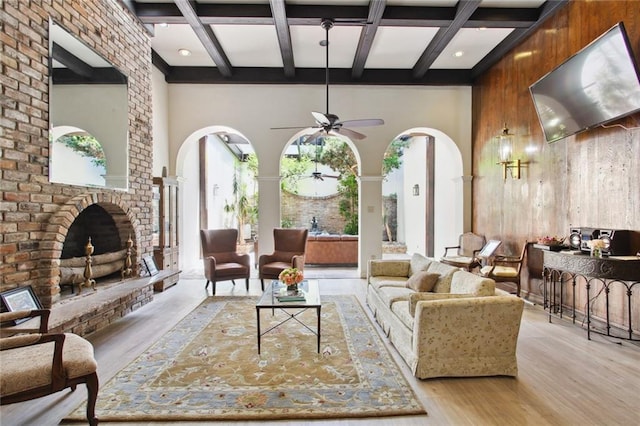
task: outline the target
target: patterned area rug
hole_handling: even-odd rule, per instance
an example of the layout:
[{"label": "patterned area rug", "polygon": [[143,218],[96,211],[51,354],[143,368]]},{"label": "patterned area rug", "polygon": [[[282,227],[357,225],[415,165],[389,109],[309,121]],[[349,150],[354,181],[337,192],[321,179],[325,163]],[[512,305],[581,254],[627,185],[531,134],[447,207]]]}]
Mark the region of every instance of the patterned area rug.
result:
[{"label": "patterned area rug", "polygon": [[[257,353],[255,297],[210,297],[104,386],[100,389],[96,411],[100,421],[156,421],[263,420],[364,417],[427,414],[381,340],[355,296],[323,296],[321,353],[317,353],[317,337],[295,321],[288,321],[262,337],[261,354]],[[261,309],[262,330],[286,318],[286,313]],[[316,310],[307,310],[297,317],[315,330]],[[66,420],[85,421],[84,402]]]}]

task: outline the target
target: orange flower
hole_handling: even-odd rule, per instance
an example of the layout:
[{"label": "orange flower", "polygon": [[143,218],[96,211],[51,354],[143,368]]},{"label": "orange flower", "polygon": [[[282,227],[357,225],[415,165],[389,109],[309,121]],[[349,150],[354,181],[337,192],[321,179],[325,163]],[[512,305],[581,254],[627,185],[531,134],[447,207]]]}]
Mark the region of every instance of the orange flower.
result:
[{"label": "orange flower", "polygon": [[295,268],[288,268],[284,270],[279,274],[279,280],[286,284],[288,286],[302,282],[304,278],[302,271]]}]

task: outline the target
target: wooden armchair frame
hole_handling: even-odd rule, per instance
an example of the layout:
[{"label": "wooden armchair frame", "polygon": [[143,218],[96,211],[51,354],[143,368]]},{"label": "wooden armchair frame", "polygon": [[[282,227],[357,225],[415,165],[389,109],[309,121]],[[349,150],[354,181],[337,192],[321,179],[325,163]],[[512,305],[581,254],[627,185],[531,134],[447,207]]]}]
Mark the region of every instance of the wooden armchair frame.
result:
[{"label": "wooden armchair frame", "polygon": [[[48,334],[48,322],[51,310],[45,309],[44,310],[20,311],[0,313],[0,323],[4,324],[10,321],[26,318],[40,318],[39,328],[13,327],[1,327],[0,352],[19,349],[54,342],[51,369],[51,378],[47,384],[5,395],[0,394],[0,405],[6,405],[42,397],[59,391],[69,387],[74,392],[77,385],[83,383],[87,386],[88,396],[86,412],[88,421],[91,426],[98,425],[98,420],[95,414],[95,407],[99,385],[97,371],[95,367],[88,374],[75,377],[67,377],[65,360],[63,356],[66,341],[71,335],[60,333]],[[95,364],[95,359],[88,360],[89,365]],[[2,368],[0,374],[7,374],[6,368]],[[73,335],[73,340],[78,341],[81,337]],[[85,345],[90,343],[84,341]]]},{"label": "wooden armchair frame", "polygon": [[[479,265],[476,258],[477,254],[485,245],[486,241],[485,237],[471,232],[468,232],[460,235],[458,245],[445,247],[444,253],[440,260],[443,263],[453,266],[463,268],[468,271],[470,271]],[[457,248],[455,256],[449,255],[449,250],[452,250]]]},{"label": "wooden armchair frame", "polygon": [[492,279],[497,282],[508,282],[516,284],[516,295],[520,298],[521,288],[521,281],[520,279],[522,266],[530,242],[525,242],[519,257],[497,255],[492,258],[491,264],[486,266],[481,269],[481,275]]}]

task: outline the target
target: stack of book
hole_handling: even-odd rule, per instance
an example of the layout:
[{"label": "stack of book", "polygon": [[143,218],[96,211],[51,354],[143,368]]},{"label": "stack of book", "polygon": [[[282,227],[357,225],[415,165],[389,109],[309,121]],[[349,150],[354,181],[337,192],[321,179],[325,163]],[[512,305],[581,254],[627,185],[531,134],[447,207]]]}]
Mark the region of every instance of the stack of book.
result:
[{"label": "stack of book", "polygon": [[297,291],[289,291],[282,293],[279,294],[275,297],[281,302],[304,301],[305,301],[304,293],[299,290],[295,290]]}]

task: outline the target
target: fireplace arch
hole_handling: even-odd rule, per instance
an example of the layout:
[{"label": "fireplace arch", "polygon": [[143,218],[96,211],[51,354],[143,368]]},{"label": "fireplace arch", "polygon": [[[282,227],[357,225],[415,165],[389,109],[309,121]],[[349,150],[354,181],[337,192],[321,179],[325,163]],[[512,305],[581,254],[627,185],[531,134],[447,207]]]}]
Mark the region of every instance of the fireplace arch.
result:
[{"label": "fireplace arch", "polygon": [[133,213],[132,208],[122,195],[117,193],[87,193],[73,197],[65,203],[52,215],[42,240],[42,257],[43,267],[48,270],[48,278],[44,285],[49,288],[39,290],[42,303],[49,308],[60,299],[60,262],[65,241],[69,233],[69,229],[81,213],[91,206],[95,205],[110,215],[122,245],[121,250],[129,237],[133,241],[132,252],[132,264],[137,265],[140,260],[138,247],[140,223]]}]

